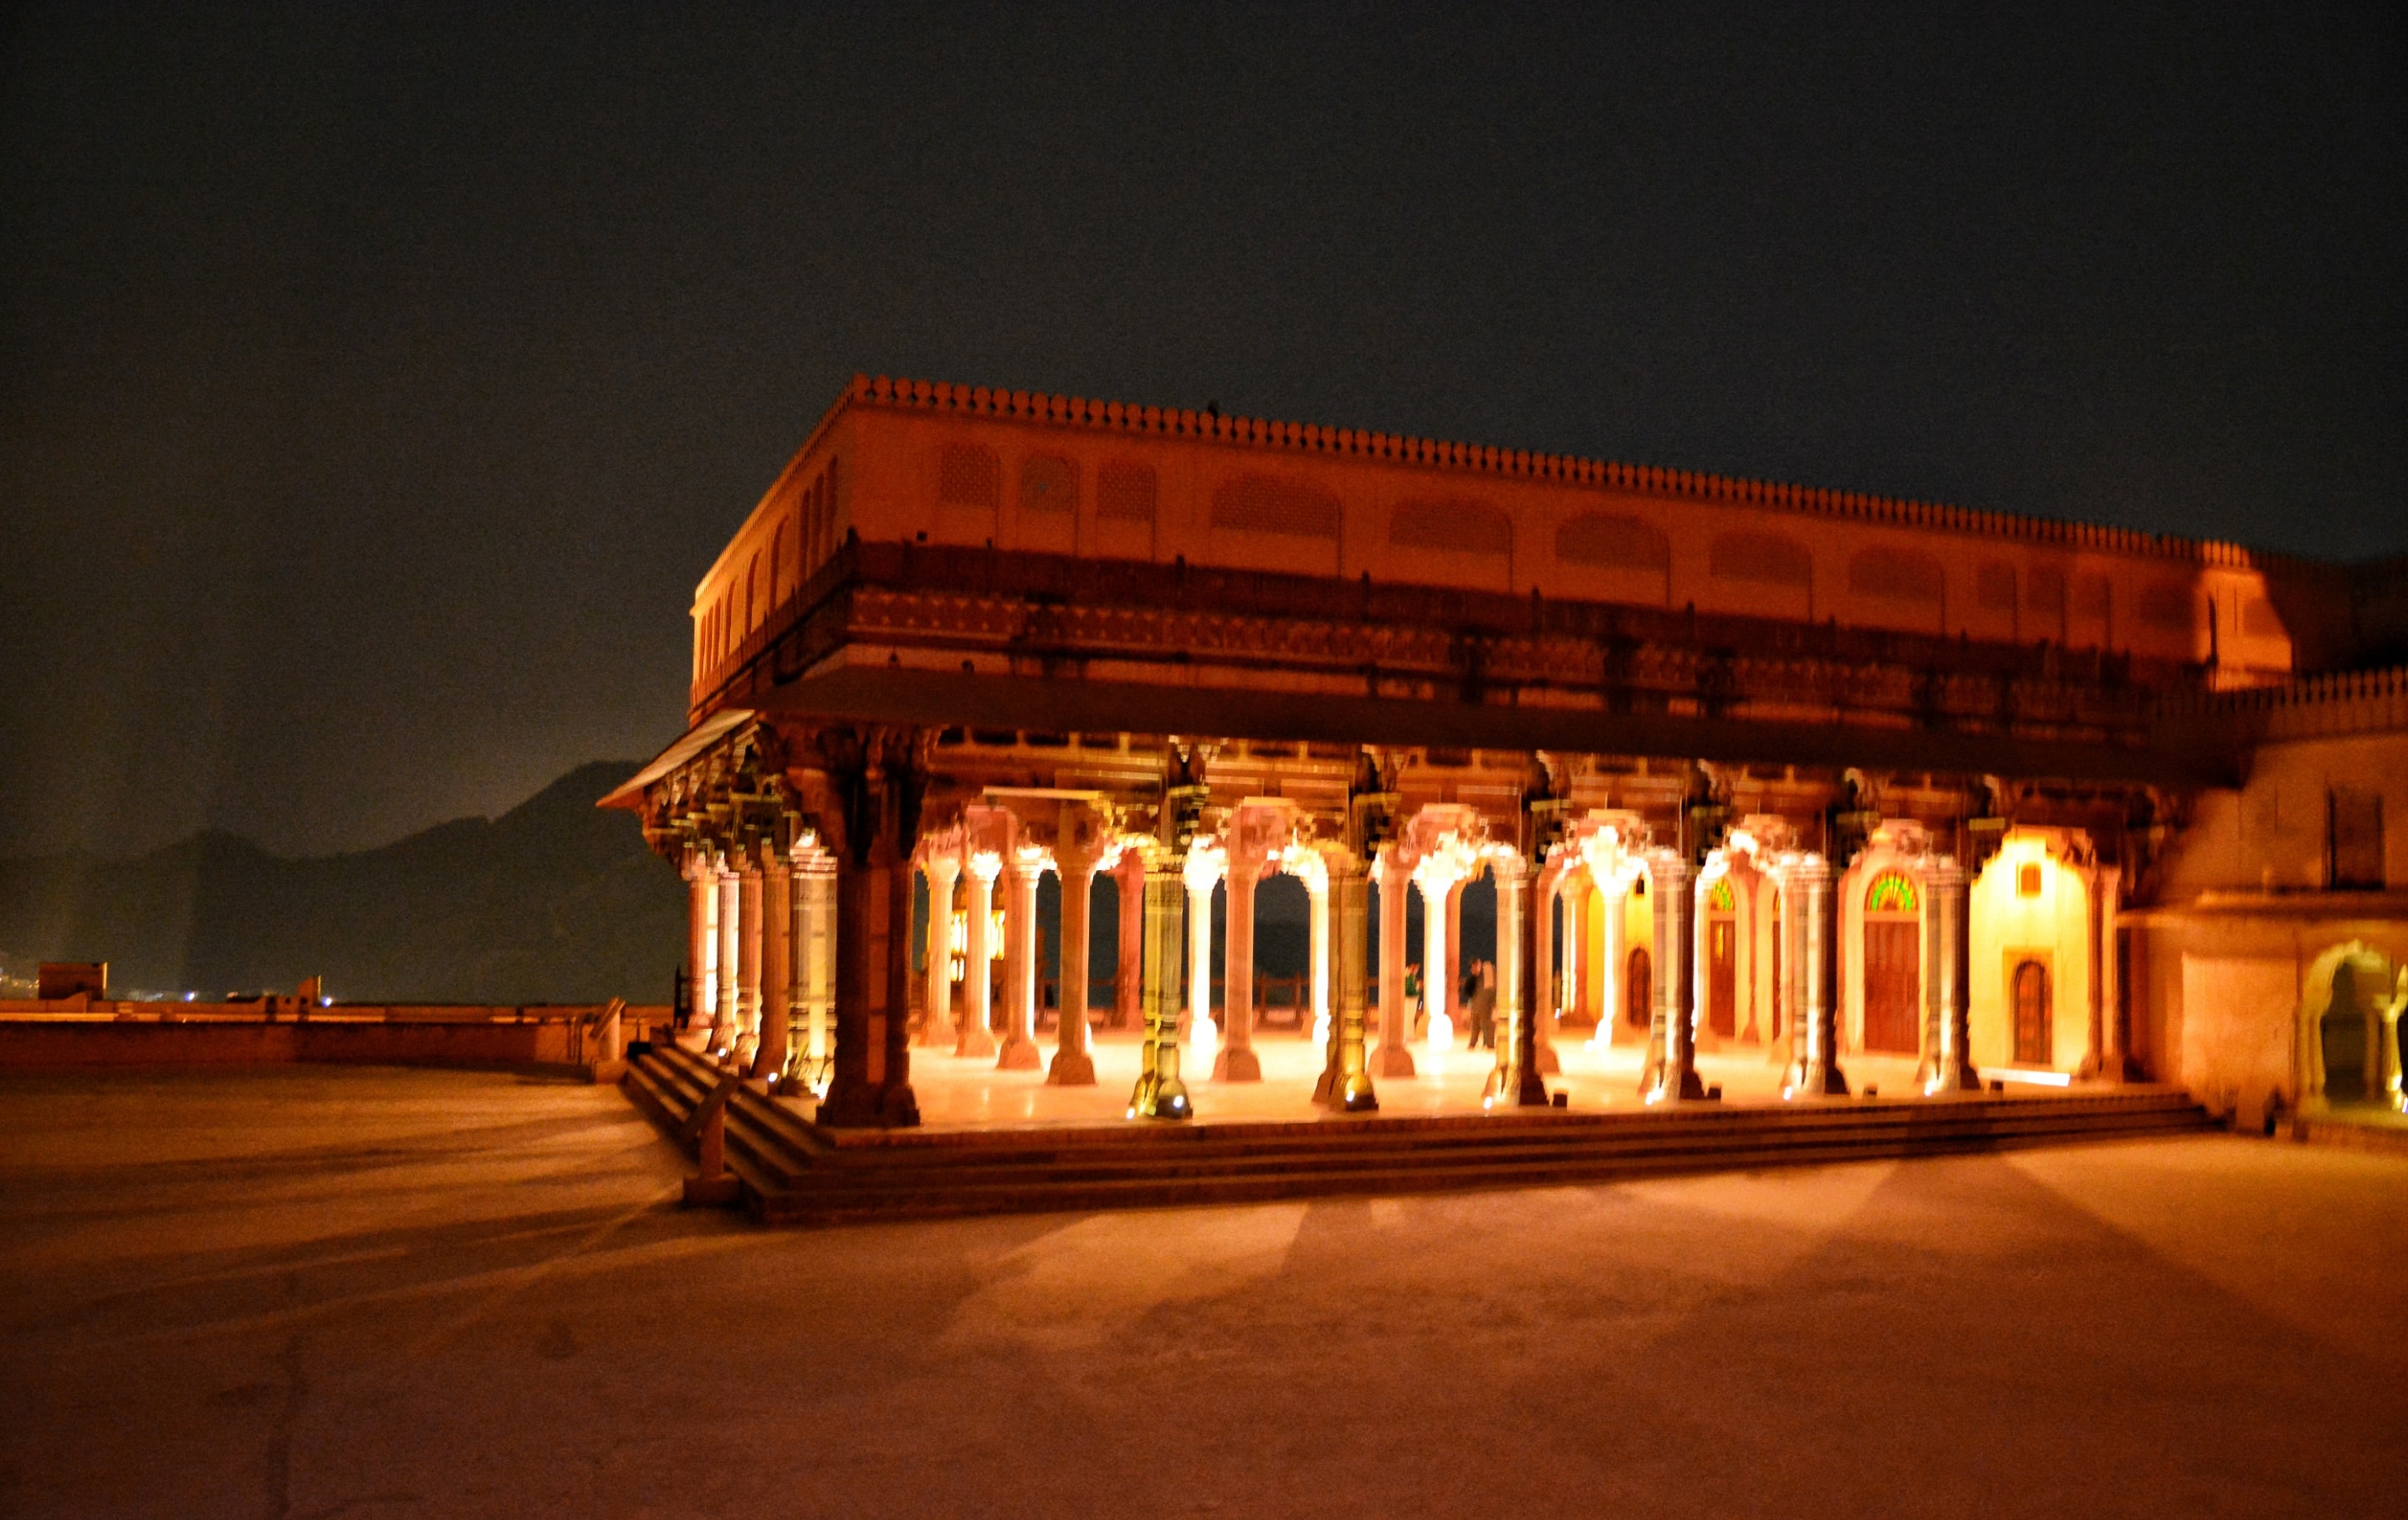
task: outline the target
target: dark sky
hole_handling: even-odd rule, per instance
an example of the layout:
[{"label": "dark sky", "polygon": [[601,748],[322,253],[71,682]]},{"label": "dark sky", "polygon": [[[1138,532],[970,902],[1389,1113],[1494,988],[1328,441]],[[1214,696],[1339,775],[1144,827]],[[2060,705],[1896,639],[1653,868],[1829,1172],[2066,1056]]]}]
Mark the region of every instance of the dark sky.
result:
[{"label": "dark sky", "polygon": [[2390,7],[1950,11],[1931,5],[1645,12],[1236,8],[1199,11],[728,7],[102,7],[13,9],[0,105],[0,851],[147,848],[207,823],[292,851],[362,846],[450,815],[503,809],[581,759],[648,755],[681,725],[691,585],[850,373],[869,370],[1229,409],[1869,490],[2355,557],[2408,549],[2408,163],[2401,33]]}]

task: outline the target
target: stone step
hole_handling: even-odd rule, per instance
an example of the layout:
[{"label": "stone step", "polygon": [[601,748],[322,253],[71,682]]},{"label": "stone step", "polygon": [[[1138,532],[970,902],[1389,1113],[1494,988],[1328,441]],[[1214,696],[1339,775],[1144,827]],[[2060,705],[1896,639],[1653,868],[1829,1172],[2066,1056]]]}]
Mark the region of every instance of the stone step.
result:
[{"label": "stone step", "polygon": [[[781,1101],[745,1089],[732,1096],[726,1111],[725,1148],[732,1168],[739,1159],[772,1178],[801,1171],[828,1151],[808,1122]],[[676,1134],[722,1076],[722,1069],[699,1054],[672,1045],[659,1046],[630,1062],[623,1085],[653,1118]]]},{"label": "stone step", "polygon": [[968,1176],[906,1188],[841,1189],[820,1186],[747,1190],[744,1202],[765,1223],[822,1224],[972,1214],[1267,1201],[1312,1197],[1392,1194],[1589,1184],[1663,1175],[1960,1154],[2032,1146],[2190,1133],[2211,1126],[2202,1111],[2193,1123],[2171,1120],[2114,1126],[2000,1134],[1983,1133],[1822,1140],[1714,1151],[1674,1146],[1602,1154],[1565,1154],[1507,1166],[1453,1157],[1400,1166],[1310,1172],[1288,1170],[1042,1182],[993,1182]]},{"label": "stone step", "polygon": [[1969,1115],[1901,1125],[1878,1115],[1838,1113],[1817,1126],[1640,1126],[1609,1133],[1568,1131],[1550,1137],[1498,1137],[1448,1146],[1419,1145],[1379,1150],[1318,1146],[1305,1142],[1225,1154],[1167,1154],[1145,1146],[1116,1152],[1089,1148],[1041,1157],[961,1154],[950,1161],[864,1162],[849,1158],[788,1173],[788,1184],[801,1189],[908,1189],[941,1180],[1033,1185],[1139,1177],[1175,1178],[1211,1176],[1336,1174],[1370,1168],[1446,1165],[1505,1168],[1578,1158],[1680,1154],[1704,1157],[1756,1154],[1769,1148],[1801,1145],[1914,1145],[1932,1140],[1986,1139],[1996,1140],[2091,1136],[2199,1126],[2205,1116],[2194,1109],[2083,1115],[2039,1111],[1990,1116]]},{"label": "stone step", "polygon": [[1762,1108],[1699,1105],[1618,1114],[1518,1116],[1469,1114],[1438,1120],[1333,1119],[1277,1125],[1170,1126],[1103,1126],[1039,1134],[1010,1131],[883,1134],[861,1139],[850,1133],[833,1136],[832,1163],[845,1167],[948,1165],[972,1156],[980,1164],[1067,1164],[1091,1155],[1140,1156],[1167,1163],[1283,1153],[1348,1155],[1454,1151],[1541,1142],[1609,1142],[1620,1135],[1713,1137],[1728,1134],[1814,1129],[1835,1125],[1919,1126],[1931,1125],[2013,1121],[2022,1116],[2103,1118],[2124,1113],[2186,1112],[2192,1106],[2182,1094],[2151,1092],[2085,1099],[1838,1102]]},{"label": "stone step", "polygon": [[1527,1145],[1510,1149],[1378,1157],[1293,1153],[1211,1161],[1192,1159],[1168,1163],[1139,1158],[1067,1160],[1054,1165],[967,1166],[954,1168],[781,1169],[785,1184],[800,1188],[866,1190],[909,1188],[946,1179],[1037,1184],[1142,1177],[1176,1178],[1211,1176],[1340,1174],[1351,1171],[1398,1166],[1481,1166],[1501,1168],[1551,1163],[1557,1159],[1680,1154],[1703,1157],[1753,1154],[1779,1145],[1914,1145],[1932,1139],[1946,1144],[1964,1138],[2000,1140],[2096,1136],[2165,1129],[2170,1122],[2153,1117],[2136,1117],[2076,1126],[2022,1122],[1932,1136],[1866,1127],[1828,1130],[1803,1137],[1728,1137],[1706,1141],[1677,1136],[1629,1140],[1609,1144]]}]

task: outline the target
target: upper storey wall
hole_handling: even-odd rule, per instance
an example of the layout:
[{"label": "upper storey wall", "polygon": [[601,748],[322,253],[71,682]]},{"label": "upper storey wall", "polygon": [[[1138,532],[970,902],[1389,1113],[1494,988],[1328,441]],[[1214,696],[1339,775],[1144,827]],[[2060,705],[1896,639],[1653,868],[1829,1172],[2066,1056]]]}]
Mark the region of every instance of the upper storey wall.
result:
[{"label": "upper storey wall", "polygon": [[1295,573],[1770,617],[1990,641],[2060,644],[2215,667],[2234,684],[2275,678],[2295,667],[2293,624],[2317,615],[2315,586],[2273,585],[2245,552],[2227,546],[1688,474],[1340,430],[914,382],[856,380],[822,423],[697,589],[695,679],[700,684],[847,537]]}]

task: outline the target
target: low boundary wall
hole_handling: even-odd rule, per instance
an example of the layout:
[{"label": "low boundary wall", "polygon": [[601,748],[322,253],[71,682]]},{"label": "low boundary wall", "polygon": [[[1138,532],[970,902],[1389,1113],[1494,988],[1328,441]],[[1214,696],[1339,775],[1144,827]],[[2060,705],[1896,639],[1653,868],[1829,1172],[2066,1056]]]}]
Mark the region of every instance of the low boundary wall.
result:
[{"label": "low boundary wall", "polygon": [[596,1082],[615,1081],[624,1068],[624,1045],[673,1022],[666,1005],[338,1005],[323,1008],[294,1007],[294,999],[275,999],[270,1005],[98,1004],[75,1011],[29,1011],[25,1005],[0,1005],[0,1073],[330,1063],[498,1068],[582,1076]]}]

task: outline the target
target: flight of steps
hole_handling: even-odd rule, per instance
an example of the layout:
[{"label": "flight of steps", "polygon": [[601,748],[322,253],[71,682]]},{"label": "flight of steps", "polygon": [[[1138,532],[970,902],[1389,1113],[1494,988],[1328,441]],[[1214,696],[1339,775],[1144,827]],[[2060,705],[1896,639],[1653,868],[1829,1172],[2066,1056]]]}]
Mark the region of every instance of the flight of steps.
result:
[{"label": "flight of steps", "polygon": [[[741,1089],[728,1106],[725,1152],[747,1208],[767,1222],[818,1223],[935,1216],[1593,1183],[1653,1175],[1943,1154],[2199,1131],[2214,1126],[2210,1115],[2180,1090],[2127,1086],[2037,1096],[1971,1096],[1948,1100],[1847,1099],[1774,1107],[1691,1104],[1657,1111],[1341,1117],[1290,1123],[1095,1126],[964,1131],[827,1131],[809,1124],[803,1108]],[[718,1073],[702,1055],[659,1044],[630,1063],[625,1090],[674,1134]]]}]

